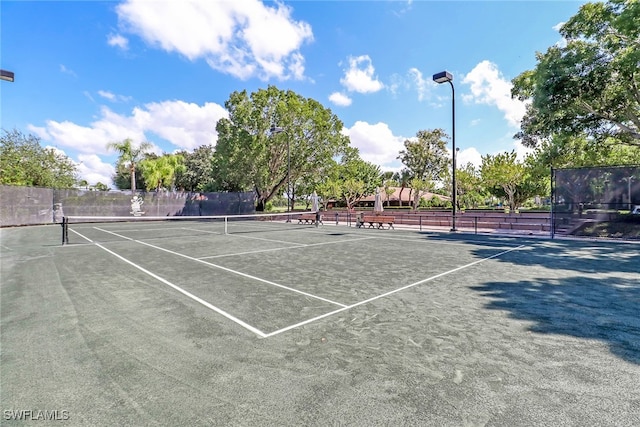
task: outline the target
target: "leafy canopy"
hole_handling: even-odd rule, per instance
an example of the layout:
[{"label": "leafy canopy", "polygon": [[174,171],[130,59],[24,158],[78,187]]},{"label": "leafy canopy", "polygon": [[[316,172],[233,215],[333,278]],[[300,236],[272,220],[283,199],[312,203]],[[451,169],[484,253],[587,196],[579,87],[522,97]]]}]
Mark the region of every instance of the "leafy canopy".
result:
[{"label": "leafy canopy", "polygon": [[25,135],[18,130],[8,131],[4,130],[0,140],[0,183],[11,185],[48,187],[53,188],[71,188],[77,183],[77,165],[65,155],[55,149],[42,147],[39,138],[33,135]]},{"label": "leafy canopy", "polygon": [[585,136],[592,145],[616,143],[640,146],[640,3],[636,0],[610,0],[606,2],[589,3],[582,6],[577,14],[564,24],[560,32],[566,38],[566,46],[552,46],[544,53],[537,54],[537,64],[535,69],[524,72],[513,80],[512,96],[524,101],[531,100],[516,138],[521,138],[525,146],[534,147],[555,135],[565,139],[574,136]]}]

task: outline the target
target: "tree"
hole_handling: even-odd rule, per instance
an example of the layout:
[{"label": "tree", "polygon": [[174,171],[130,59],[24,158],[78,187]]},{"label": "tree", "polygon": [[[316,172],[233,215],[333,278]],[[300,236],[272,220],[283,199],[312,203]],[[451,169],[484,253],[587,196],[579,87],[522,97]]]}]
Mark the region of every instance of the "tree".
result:
[{"label": "tree", "polygon": [[3,130],[3,134],[0,138],[0,183],[12,185],[49,187],[54,188],[71,188],[75,186],[77,179],[77,166],[71,159],[59,151],[52,148],[45,148],[41,146],[39,138],[33,135],[25,135],[17,130],[10,131]]},{"label": "tree", "polygon": [[521,124],[521,130],[515,137],[522,139],[524,146],[533,147],[555,136],[559,136],[564,140],[571,136],[585,136],[591,145],[612,144],[622,144],[640,146],[640,35],[640,3],[636,0],[610,0],[606,2],[589,3],[582,6],[578,13],[563,25],[560,32],[567,41],[566,46],[552,46],[543,54],[538,52],[536,69],[524,72],[513,80],[512,96],[524,101],[531,100]]},{"label": "tree", "polygon": [[410,182],[410,186],[414,192],[413,195],[413,209],[417,210],[419,206],[419,202],[422,195],[433,188],[433,182],[422,179],[417,178],[413,178]]},{"label": "tree", "polygon": [[372,163],[362,160],[357,149],[350,147],[345,152],[339,165],[339,180],[342,184],[341,195],[344,200],[349,210],[353,209],[354,205],[364,197],[374,194],[375,190],[381,185],[381,179],[380,168]]},{"label": "tree", "polygon": [[212,190],[215,185],[213,181],[213,175],[214,147],[211,145],[204,145],[195,149],[193,152],[181,151],[177,153],[183,157],[184,161],[184,169],[178,170],[176,172],[175,187],[189,191],[196,191],[200,192]]},{"label": "tree", "polygon": [[527,166],[527,164],[517,161],[515,151],[495,154],[494,156],[488,155],[482,157],[482,164],[480,172],[482,180],[490,193],[499,198],[506,197],[510,208],[512,211],[516,209],[525,201],[533,196],[542,194],[545,190],[546,182],[539,177],[532,168]]},{"label": "tree", "polygon": [[158,158],[143,159],[139,164],[146,184],[146,191],[153,190],[159,191],[163,188],[170,189],[174,188],[176,172],[184,172],[183,157],[179,154],[166,154]]},{"label": "tree", "polygon": [[100,182],[97,182],[94,187],[97,191],[109,191],[110,188],[107,185]]},{"label": "tree", "polygon": [[384,195],[386,196],[387,206],[388,207],[390,203],[390,198],[395,192],[395,188],[393,188],[396,184],[392,177],[388,177],[383,183]]},{"label": "tree", "polygon": [[446,169],[449,162],[446,150],[446,140],[447,136],[442,129],[437,129],[433,130],[421,130],[417,132],[415,140],[405,140],[404,144],[405,149],[400,152],[398,157],[410,172],[412,177],[421,180],[432,181],[439,180]]},{"label": "tree", "polygon": [[[218,120],[216,127],[218,135],[214,159],[215,182],[219,189],[230,191],[255,191],[257,195],[256,210],[261,211],[270,199],[281,192],[289,181],[294,183],[300,178],[311,174],[335,156],[340,154],[348,145],[348,138],[342,134],[343,124],[337,117],[315,100],[302,97],[292,91],[284,91],[272,86],[248,95],[246,91],[232,93],[225,104],[230,117]],[[285,130],[277,134],[271,134],[270,129],[274,124]]]},{"label": "tree", "polygon": [[143,157],[146,152],[152,148],[152,144],[148,142],[142,142],[138,147],[134,146],[131,139],[128,138],[121,142],[112,142],[106,145],[108,150],[116,150],[119,154],[119,158],[118,163],[128,168],[130,175],[130,186],[132,194],[135,194],[136,188],[136,170],[137,164]]},{"label": "tree", "polygon": [[484,191],[480,177],[480,173],[472,163],[468,163],[461,168],[457,168],[456,172],[457,208],[460,209],[461,207],[474,208],[480,204],[484,198]]},{"label": "tree", "polygon": [[541,167],[546,168],[547,176],[549,168],[567,168],[591,166],[603,166],[636,165],[640,164],[640,146],[634,146],[610,143],[594,144],[583,136],[555,136],[549,141],[542,141],[537,146],[533,154],[536,162]]},{"label": "tree", "polygon": [[[421,130],[417,132],[415,139],[405,140],[404,145],[405,149],[400,152],[398,157],[405,166],[408,172],[406,178],[422,187],[424,185],[417,183],[441,180],[443,175],[446,171],[449,162],[446,152],[446,140],[448,137],[442,129],[436,129],[434,130]],[[418,203],[414,203],[415,209]],[[414,188],[410,186],[412,192]]]}]

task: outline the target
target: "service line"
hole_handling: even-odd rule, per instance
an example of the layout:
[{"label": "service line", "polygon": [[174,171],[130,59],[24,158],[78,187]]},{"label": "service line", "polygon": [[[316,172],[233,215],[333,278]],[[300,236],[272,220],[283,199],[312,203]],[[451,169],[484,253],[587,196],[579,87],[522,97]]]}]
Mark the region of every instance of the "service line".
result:
[{"label": "service line", "polygon": [[273,336],[305,325],[330,316],[368,303],[425,283],[483,262],[500,256],[505,254],[525,247],[525,245],[522,245],[503,251],[493,255],[456,268],[419,281],[396,289],[370,298],[353,304],[313,318],[266,334],[265,339]]},{"label": "service line", "polygon": [[283,285],[263,279],[235,270],[234,270],[215,264],[177,252],[154,245],[117,234],[107,230],[102,229],[98,227],[94,227],[95,229],[144,245],[178,256],[204,264],[234,274],[277,287],[309,297],[342,307],[347,307],[344,304],[337,302],[299,290]]},{"label": "service line", "polygon": [[[137,264],[114,252],[98,243],[95,243],[96,246],[111,254],[126,263],[150,276],[181,293],[191,299],[214,311],[248,330],[263,338],[267,337],[265,333],[219,308],[213,305],[163,278]],[[75,231],[73,232],[93,243],[92,240]]]}]

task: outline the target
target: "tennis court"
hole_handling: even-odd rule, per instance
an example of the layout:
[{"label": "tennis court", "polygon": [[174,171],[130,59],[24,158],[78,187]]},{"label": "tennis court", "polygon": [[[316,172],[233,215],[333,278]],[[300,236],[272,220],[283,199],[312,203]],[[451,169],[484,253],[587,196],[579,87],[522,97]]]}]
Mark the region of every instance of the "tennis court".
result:
[{"label": "tennis court", "polygon": [[640,244],[538,239],[397,230],[360,229],[342,224],[304,224],[277,218],[267,221],[80,221],[68,225],[68,244],[60,245],[60,225],[2,229],[2,381],[3,423],[14,423],[15,411],[67,411],[66,425],[640,425]]}]

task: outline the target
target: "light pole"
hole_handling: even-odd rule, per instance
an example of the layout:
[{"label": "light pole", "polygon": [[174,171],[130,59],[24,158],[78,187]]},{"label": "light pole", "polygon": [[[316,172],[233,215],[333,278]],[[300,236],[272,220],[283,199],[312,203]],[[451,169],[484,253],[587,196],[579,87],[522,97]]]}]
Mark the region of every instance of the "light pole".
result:
[{"label": "light pole", "polygon": [[[290,136],[286,130],[281,127],[277,127],[273,125],[270,130],[271,134],[274,135],[280,133],[284,133],[287,137],[287,212],[290,213],[290,147],[289,142]],[[288,217],[287,222],[291,221],[290,217]]]},{"label": "light pole", "polygon": [[0,70],[0,80],[6,80],[4,81],[14,82],[15,78],[14,79],[14,74],[13,72],[1,69]]},{"label": "light pole", "polygon": [[456,182],[456,157],[455,134],[455,91],[453,83],[453,75],[446,71],[442,71],[433,75],[433,80],[439,84],[447,82],[451,85],[452,93],[452,158],[453,162],[452,175],[452,199],[453,203],[452,218],[452,226],[451,231],[457,231],[456,226],[456,195],[457,191]]}]

